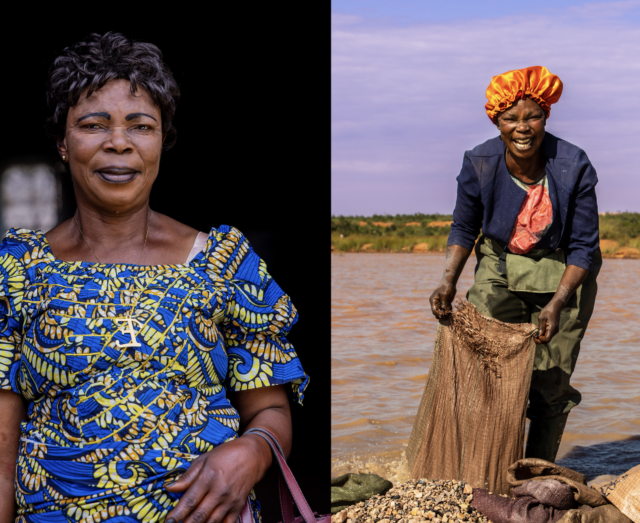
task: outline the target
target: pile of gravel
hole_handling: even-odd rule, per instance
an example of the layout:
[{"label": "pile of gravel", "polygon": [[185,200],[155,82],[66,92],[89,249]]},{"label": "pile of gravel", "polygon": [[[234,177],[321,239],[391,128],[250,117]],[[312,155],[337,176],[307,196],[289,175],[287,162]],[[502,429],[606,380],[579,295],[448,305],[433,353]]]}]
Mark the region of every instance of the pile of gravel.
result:
[{"label": "pile of gravel", "polygon": [[437,523],[453,523],[458,521],[488,523],[488,519],[473,509],[469,504],[473,499],[471,486],[459,481],[431,481],[422,479],[409,481],[395,486],[384,495],[376,495],[368,500],[347,508],[332,516],[332,523],[419,523],[426,521]]}]

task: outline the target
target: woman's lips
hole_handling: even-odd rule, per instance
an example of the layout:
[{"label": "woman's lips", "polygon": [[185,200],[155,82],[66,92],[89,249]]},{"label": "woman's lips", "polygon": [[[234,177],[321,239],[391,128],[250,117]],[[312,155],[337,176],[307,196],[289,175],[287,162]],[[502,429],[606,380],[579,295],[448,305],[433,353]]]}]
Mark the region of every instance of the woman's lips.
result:
[{"label": "woman's lips", "polygon": [[129,168],[106,167],[95,171],[103,180],[109,183],[126,183],[132,180],[139,173]]}]

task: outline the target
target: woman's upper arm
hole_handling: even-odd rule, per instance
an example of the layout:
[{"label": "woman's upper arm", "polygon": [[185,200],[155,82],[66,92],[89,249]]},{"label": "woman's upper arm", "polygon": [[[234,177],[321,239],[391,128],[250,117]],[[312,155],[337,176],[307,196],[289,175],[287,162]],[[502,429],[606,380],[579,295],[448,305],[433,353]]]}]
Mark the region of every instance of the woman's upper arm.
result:
[{"label": "woman's upper arm", "polygon": [[288,396],[283,385],[264,387],[242,391],[230,392],[229,397],[231,402],[240,415],[242,428],[249,424],[258,414],[267,409],[279,409],[286,414],[290,413]]},{"label": "woman's upper arm", "polygon": [[23,397],[9,390],[0,390],[0,419],[3,421],[0,424],[0,481],[4,481],[10,479],[12,483],[14,478],[16,458],[18,449],[18,443],[21,431],[21,422],[26,419],[27,411]]},{"label": "woman's upper arm", "polygon": [[26,408],[23,397],[9,390],[0,390],[0,429],[0,523],[6,523],[13,522],[15,517],[15,493],[14,484],[19,441],[21,430],[21,423],[26,417]]},{"label": "woman's upper arm", "polygon": [[270,431],[276,436],[286,455],[290,453],[291,443],[291,421],[289,401],[284,385],[278,385],[240,391],[229,391],[229,400],[237,410],[240,417],[241,433],[252,427],[259,427]]}]

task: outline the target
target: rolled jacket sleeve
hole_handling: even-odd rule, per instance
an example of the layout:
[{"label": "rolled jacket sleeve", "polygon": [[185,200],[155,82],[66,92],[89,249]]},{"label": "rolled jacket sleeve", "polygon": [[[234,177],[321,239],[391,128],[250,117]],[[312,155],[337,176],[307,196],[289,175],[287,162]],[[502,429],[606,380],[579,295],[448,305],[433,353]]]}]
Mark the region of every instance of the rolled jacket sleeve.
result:
[{"label": "rolled jacket sleeve", "polygon": [[580,151],[575,159],[575,171],[580,173],[576,186],[575,195],[571,202],[567,216],[567,221],[565,229],[566,239],[567,265],[574,265],[590,271],[593,270],[594,255],[599,246],[599,219],[595,187],[598,181],[596,172],[584,151]]},{"label": "rolled jacket sleeve", "polygon": [[467,152],[464,156],[461,172],[457,178],[458,183],[456,205],[453,214],[453,221],[448,239],[447,245],[459,245],[467,249],[472,250],[482,227],[484,207],[481,198],[481,191],[480,182]]}]

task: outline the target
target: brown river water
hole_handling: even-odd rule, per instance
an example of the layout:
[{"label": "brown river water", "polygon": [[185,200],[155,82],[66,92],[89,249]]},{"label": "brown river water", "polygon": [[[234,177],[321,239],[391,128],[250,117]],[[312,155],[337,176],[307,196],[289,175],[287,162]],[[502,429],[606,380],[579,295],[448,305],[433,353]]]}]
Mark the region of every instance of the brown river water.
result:
[{"label": "brown river water", "polygon": [[[445,254],[396,254],[350,253],[331,255],[332,275],[332,477],[351,471],[376,473],[394,482],[408,478],[405,452],[432,358],[437,322],[430,312],[428,298],[441,278]],[[583,341],[572,383],[582,394],[582,402],[570,414],[558,457],[558,463],[586,474],[589,479],[602,474],[620,474],[640,463],[640,260],[605,259],[598,279],[599,289],[594,313]],[[470,259],[458,285],[458,297],[464,297],[473,280],[474,259]]]}]

